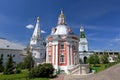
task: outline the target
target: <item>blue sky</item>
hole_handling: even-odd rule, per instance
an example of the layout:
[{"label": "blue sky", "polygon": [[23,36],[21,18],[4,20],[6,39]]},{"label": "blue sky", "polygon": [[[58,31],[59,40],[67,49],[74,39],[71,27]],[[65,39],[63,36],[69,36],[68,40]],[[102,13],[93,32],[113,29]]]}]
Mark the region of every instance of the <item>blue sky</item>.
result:
[{"label": "blue sky", "polygon": [[120,1],[118,0],[0,0],[0,37],[3,37],[15,42],[17,42],[25,45],[28,44],[32,34],[33,30],[34,29],[27,29],[26,26],[29,25],[35,25],[36,23],[36,17],[39,16],[40,16],[41,20],[40,22],[41,26],[41,29],[45,31],[47,33],[41,34],[45,37],[50,34],[51,30],[51,28],[56,26],[57,24],[57,20],[60,13],[61,8],[62,9],[66,17],[66,21],[68,26],[72,27],[73,31],[79,36],[79,29],[81,24],[83,24],[85,28],[85,32],[88,39],[89,43],[90,50],[115,50],[120,51],[120,4],[119,6]]}]

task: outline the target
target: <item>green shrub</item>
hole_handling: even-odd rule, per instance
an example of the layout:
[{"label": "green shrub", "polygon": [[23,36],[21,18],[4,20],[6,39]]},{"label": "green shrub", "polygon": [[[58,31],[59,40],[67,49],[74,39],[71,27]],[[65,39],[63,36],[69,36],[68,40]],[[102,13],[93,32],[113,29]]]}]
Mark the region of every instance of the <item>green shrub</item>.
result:
[{"label": "green shrub", "polygon": [[47,77],[51,77],[53,75],[54,69],[52,65],[53,64],[45,64],[47,63],[43,64],[41,66],[41,64],[38,66],[32,69],[31,68],[31,72],[30,70],[28,77],[29,75],[29,78],[42,77],[42,78]]},{"label": "green shrub", "polygon": [[24,62],[21,62],[17,64],[17,68],[24,69],[25,69]]},{"label": "green shrub", "polygon": [[18,68],[13,72],[17,74],[20,73],[21,73],[21,69]]},{"label": "green shrub", "polygon": [[116,60],[119,64],[120,62],[120,54],[118,54]]}]

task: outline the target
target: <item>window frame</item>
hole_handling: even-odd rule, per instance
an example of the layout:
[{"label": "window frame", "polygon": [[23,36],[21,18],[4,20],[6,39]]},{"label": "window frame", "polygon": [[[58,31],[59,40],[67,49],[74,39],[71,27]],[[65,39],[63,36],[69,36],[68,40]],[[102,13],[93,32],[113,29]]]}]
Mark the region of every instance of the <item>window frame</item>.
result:
[{"label": "window frame", "polygon": [[64,44],[65,43],[60,43],[60,49],[63,50],[65,49]]},{"label": "window frame", "polygon": [[65,63],[65,56],[62,52],[60,55],[60,63]]}]

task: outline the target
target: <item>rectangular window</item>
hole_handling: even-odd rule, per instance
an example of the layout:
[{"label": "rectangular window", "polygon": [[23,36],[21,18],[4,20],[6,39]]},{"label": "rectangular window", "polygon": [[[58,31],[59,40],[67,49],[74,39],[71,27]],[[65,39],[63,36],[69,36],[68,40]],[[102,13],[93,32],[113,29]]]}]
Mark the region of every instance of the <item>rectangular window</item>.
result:
[{"label": "rectangular window", "polygon": [[64,54],[61,54],[60,57],[60,63],[63,63],[64,61]]},{"label": "rectangular window", "polygon": [[64,49],[64,44],[61,44],[60,47],[60,49]]}]

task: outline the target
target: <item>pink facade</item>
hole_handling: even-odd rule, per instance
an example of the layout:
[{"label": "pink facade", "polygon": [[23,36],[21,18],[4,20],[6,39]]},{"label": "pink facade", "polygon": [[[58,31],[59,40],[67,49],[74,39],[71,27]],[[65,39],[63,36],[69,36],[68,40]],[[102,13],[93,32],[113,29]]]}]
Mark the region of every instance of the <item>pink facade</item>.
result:
[{"label": "pink facade", "polygon": [[54,67],[57,71],[60,70],[65,72],[68,73],[68,69],[69,70],[75,66],[75,65],[79,64],[78,46],[79,44],[79,37],[77,36],[73,33],[71,28],[66,25],[65,18],[63,13],[62,11],[58,19],[58,25],[54,28],[52,29],[51,33],[46,39],[47,44],[46,47],[46,62],[48,63],[52,63]]}]

